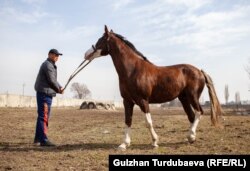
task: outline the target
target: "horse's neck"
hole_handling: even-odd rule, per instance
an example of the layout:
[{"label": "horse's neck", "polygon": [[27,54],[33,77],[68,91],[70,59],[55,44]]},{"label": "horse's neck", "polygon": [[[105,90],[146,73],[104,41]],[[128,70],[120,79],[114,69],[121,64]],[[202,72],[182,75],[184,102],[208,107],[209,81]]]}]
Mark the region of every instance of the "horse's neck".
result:
[{"label": "horse's neck", "polygon": [[120,41],[121,40],[113,39],[115,40],[110,40],[110,54],[112,58],[114,65],[119,76],[119,77],[124,79],[129,77],[134,70],[135,68],[135,66],[138,60],[142,60],[140,58],[136,57],[133,51],[123,43],[118,41]]}]

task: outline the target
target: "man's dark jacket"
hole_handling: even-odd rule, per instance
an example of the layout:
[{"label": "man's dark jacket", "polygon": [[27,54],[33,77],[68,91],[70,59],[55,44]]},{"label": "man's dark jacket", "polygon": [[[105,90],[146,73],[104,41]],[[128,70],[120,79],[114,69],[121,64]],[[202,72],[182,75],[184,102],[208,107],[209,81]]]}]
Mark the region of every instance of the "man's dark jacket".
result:
[{"label": "man's dark jacket", "polygon": [[37,77],[36,79],[35,86],[35,90],[38,92],[42,92],[50,96],[56,97],[56,93],[59,93],[61,86],[57,81],[57,68],[54,62],[52,61],[48,58],[41,66]]}]

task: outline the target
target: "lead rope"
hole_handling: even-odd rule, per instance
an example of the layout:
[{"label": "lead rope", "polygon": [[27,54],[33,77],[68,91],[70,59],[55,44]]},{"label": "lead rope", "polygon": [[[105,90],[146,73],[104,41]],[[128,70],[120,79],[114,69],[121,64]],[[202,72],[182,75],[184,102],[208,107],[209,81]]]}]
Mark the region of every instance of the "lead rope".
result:
[{"label": "lead rope", "polygon": [[[84,68],[93,60],[89,60],[89,61],[85,59],[78,67],[72,74],[68,80],[64,88],[63,87],[63,92],[65,90],[71,80]],[[82,65],[87,61],[88,61],[83,67]]]}]

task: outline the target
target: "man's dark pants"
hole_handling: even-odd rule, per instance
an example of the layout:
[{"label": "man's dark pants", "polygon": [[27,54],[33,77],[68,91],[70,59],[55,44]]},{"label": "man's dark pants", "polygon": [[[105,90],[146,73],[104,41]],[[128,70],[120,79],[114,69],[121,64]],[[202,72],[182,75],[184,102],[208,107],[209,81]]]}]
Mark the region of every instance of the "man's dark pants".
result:
[{"label": "man's dark pants", "polygon": [[48,141],[47,133],[48,127],[48,123],[50,115],[51,106],[52,102],[52,97],[45,94],[46,93],[37,92],[36,96],[37,98],[37,109],[38,115],[37,119],[36,130],[34,142],[37,142],[44,143],[47,141]]}]

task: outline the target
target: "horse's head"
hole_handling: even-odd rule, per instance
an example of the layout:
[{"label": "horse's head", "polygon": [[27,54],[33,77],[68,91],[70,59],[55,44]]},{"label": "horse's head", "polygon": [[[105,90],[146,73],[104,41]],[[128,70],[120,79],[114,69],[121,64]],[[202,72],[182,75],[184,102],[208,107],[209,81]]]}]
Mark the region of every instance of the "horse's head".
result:
[{"label": "horse's head", "polygon": [[110,32],[109,32],[107,27],[105,24],[105,32],[102,37],[98,39],[97,43],[90,48],[90,49],[86,51],[85,55],[85,59],[90,60],[91,60],[98,57],[103,56],[105,56],[109,54],[109,47],[108,42],[110,38]]}]

